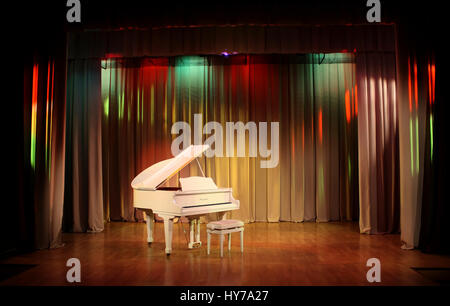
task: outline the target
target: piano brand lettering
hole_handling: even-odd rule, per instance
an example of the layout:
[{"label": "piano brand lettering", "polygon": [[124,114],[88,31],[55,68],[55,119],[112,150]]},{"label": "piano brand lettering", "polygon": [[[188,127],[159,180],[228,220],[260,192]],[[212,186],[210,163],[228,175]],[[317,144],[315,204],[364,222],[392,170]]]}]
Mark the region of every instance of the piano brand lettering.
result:
[{"label": "piano brand lettering", "polygon": [[[194,114],[194,145],[198,145],[202,144],[203,135],[211,135],[203,142],[210,147],[205,153],[206,157],[223,157],[225,152],[225,157],[257,157],[258,149],[260,157],[268,160],[261,160],[260,165],[261,168],[273,168],[277,166],[279,161],[279,122],[270,122],[270,150],[268,147],[268,122],[260,122],[258,125],[254,122],[250,121],[245,124],[242,122],[226,122],[225,129],[226,133],[225,138],[226,147],[224,153],[224,134],[222,125],[216,121],[207,122],[203,127],[202,114]],[[173,141],[171,146],[172,154],[175,156],[191,145],[191,126],[186,122],[180,121],[173,124],[171,130],[171,134],[180,134]],[[246,155],[246,131],[248,134],[248,155]],[[259,139],[258,136],[258,126],[259,128]],[[235,141],[237,145],[235,149]]]}]

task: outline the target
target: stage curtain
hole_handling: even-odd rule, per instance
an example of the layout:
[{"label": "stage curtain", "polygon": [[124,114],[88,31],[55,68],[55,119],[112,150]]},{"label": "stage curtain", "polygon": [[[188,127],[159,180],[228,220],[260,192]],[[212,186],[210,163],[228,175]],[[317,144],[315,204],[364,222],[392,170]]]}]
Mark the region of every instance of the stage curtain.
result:
[{"label": "stage curtain", "polygon": [[37,249],[62,247],[61,233],[63,209],[65,158],[65,85],[66,65],[64,56],[36,56],[25,62],[24,79],[23,121],[24,159],[23,204],[20,208],[20,213],[25,216],[21,221],[21,236],[30,231],[32,237],[27,239],[32,247]]},{"label": "stage curtain", "polygon": [[357,55],[356,61],[358,101],[358,141],[359,163],[360,223],[360,233],[390,233],[399,231],[399,178],[397,100],[396,95],[396,67],[395,54],[389,53],[365,53]]},{"label": "stage curtain", "polygon": [[75,62],[69,60],[68,67],[67,89],[66,154],[64,220],[64,230],[78,232],[98,232],[103,230],[104,226],[103,203],[102,158],[102,132],[101,75],[100,62],[96,60],[82,60]]},{"label": "stage curtain", "polygon": [[447,224],[450,213],[448,202],[447,182],[448,182],[448,156],[447,134],[444,132],[446,127],[446,111],[442,97],[445,91],[443,79],[445,72],[440,68],[445,60],[442,57],[443,49],[435,54],[429,54],[420,57],[421,79],[427,86],[421,88],[427,88],[424,93],[427,93],[426,97],[422,97],[426,105],[426,116],[425,137],[423,189],[421,223],[419,241],[418,247],[425,252],[450,254],[450,229]]},{"label": "stage curtain", "polygon": [[[172,124],[178,121],[188,122],[192,130],[192,144],[197,136],[203,143],[210,135],[201,134],[194,135],[194,115],[199,114],[199,131],[206,122],[216,121],[223,127],[224,150],[226,154],[226,122],[268,122],[268,149],[272,147],[270,122],[279,122],[279,164],[274,168],[262,168],[260,163],[266,158],[256,157],[227,157],[201,158],[201,163],[209,176],[221,187],[232,187],[234,195],[241,203],[240,210],[231,212],[230,216],[250,222],[255,221],[309,221],[354,220],[358,218],[357,115],[354,54],[335,54],[256,56],[191,56],[160,58],[114,59],[98,60],[98,67],[101,74],[102,128],[91,132],[89,139],[93,136],[101,145],[104,182],[97,181],[97,190],[103,190],[105,205],[105,220],[142,220],[142,214],[133,210],[131,180],[141,171],[157,162],[171,157],[171,142],[177,135],[171,133]],[[92,88],[81,82],[68,93],[68,106],[78,102],[80,109],[87,109],[86,103],[97,103],[97,93],[93,102],[85,92]],[[89,72],[80,68],[87,64],[82,59],[70,62],[70,70],[79,77]],[[193,164],[182,171],[181,176],[201,175],[197,165]],[[246,133],[246,151],[248,156],[249,137]],[[168,185],[177,185],[177,178],[173,178]],[[85,98],[75,100],[70,92]],[[96,74],[95,89],[100,91]],[[101,142],[97,137],[101,130]]]}]

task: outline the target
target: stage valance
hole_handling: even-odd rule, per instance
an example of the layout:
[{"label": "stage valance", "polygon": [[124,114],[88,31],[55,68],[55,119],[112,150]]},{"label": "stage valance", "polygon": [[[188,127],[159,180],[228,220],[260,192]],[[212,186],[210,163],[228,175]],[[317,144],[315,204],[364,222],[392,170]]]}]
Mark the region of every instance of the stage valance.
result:
[{"label": "stage valance", "polygon": [[347,52],[395,52],[395,30],[394,25],[303,26],[241,25],[243,26],[221,26],[199,27],[139,29],[129,29],[117,31],[94,31],[69,33],[69,59],[119,57],[167,56],[211,54],[219,54],[225,51],[230,53],[234,52],[248,54],[283,54]]}]

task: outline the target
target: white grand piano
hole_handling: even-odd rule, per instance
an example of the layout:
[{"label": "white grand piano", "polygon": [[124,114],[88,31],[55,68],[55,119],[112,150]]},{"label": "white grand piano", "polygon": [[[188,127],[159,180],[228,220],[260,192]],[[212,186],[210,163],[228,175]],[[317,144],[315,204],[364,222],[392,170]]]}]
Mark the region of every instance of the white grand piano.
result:
[{"label": "white grand piano", "polygon": [[[208,149],[209,145],[191,145],[175,157],[157,163],[148,168],[135,177],[131,184],[133,191],[133,201],[134,207],[142,210],[146,213],[147,231],[148,235],[147,240],[149,244],[153,242],[154,213],[164,220],[165,246],[165,251],[168,256],[172,250],[172,241],[173,221],[174,217],[188,217],[190,225],[190,239],[188,247],[193,248],[201,245],[199,216],[211,213],[220,213],[220,219],[224,217],[226,211],[239,209],[240,202],[232,197],[232,188],[218,188],[211,178],[206,177],[197,158]],[[204,177],[195,176],[179,179],[181,187],[164,187],[166,182],[194,160],[195,158]]]}]

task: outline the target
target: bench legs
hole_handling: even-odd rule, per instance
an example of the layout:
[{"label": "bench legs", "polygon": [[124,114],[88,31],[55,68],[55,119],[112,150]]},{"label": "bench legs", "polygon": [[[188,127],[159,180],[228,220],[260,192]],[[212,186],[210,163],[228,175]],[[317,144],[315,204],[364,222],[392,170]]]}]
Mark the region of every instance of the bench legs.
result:
[{"label": "bench legs", "polygon": [[[219,237],[220,251],[220,256],[223,257],[223,245],[225,233],[219,233],[215,232],[221,237]],[[209,256],[210,252],[211,236],[211,233],[208,229],[207,232],[207,253]],[[244,229],[243,228],[239,230],[240,234],[240,245],[241,251],[243,254],[243,233]],[[228,237],[228,249],[230,252],[231,248],[231,233],[227,233]]]},{"label": "bench legs", "polygon": [[223,245],[224,235],[222,234],[220,234],[220,256],[223,257]]},{"label": "bench legs", "polygon": [[207,235],[207,253],[209,256],[210,252],[210,246],[211,236],[211,232],[210,234],[208,230]]}]

